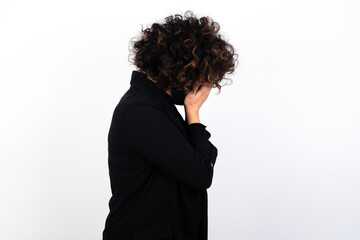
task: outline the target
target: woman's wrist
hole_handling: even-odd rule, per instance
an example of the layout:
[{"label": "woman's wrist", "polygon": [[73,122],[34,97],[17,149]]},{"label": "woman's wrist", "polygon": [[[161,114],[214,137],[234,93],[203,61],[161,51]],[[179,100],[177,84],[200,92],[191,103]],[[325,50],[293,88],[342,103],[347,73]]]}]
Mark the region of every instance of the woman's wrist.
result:
[{"label": "woman's wrist", "polygon": [[188,109],[185,110],[186,114],[187,124],[189,125],[193,123],[200,123],[199,112],[198,110],[186,110]]}]

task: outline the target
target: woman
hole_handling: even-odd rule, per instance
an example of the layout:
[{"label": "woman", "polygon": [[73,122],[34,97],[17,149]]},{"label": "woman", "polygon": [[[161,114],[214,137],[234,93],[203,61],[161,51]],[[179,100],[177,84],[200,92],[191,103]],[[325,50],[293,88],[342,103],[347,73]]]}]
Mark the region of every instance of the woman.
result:
[{"label": "woman", "polygon": [[[185,18],[178,14],[166,18],[163,24],[154,23],[151,28],[143,29],[141,38],[133,44],[134,64],[138,69],[132,72],[130,87],[120,100],[114,111],[108,137],[108,163],[112,194],[109,204],[110,211],[107,217],[103,234],[103,240],[162,240],[166,239],[181,240],[206,240],[208,231],[207,207],[207,189],[211,186],[215,162],[217,157],[217,149],[209,140],[211,135],[199,120],[199,111],[214,85],[221,90],[219,83],[225,74],[234,72],[235,61],[233,47],[227,43],[217,34],[219,27],[209,17],[196,18],[191,11],[186,11]],[[174,104],[185,106],[185,121]]]}]

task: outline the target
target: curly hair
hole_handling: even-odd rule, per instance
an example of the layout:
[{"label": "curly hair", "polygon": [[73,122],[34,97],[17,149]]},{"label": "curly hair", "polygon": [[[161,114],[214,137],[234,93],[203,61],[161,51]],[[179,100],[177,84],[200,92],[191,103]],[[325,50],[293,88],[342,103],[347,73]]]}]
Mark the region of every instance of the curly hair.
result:
[{"label": "curly hair", "polygon": [[222,36],[218,33],[220,29],[220,25],[209,17],[202,17],[198,19],[191,10],[187,10],[184,15],[177,14],[166,17],[164,23],[153,23],[150,28],[141,29],[140,39],[134,41],[130,41],[132,48],[129,56],[134,55],[130,62],[136,66],[137,70],[155,80],[157,87],[166,90],[172,87],[178,90],[188,93],[192,91],[194,83],[198,81],[203,85],[211,86],[218,88],[220,94],[222,86],[219,84],[224,77],[224,75],[233,73],[236,67],[235,64],[238,58],[238,54],[234,53],[234,47],[222,39]]}]

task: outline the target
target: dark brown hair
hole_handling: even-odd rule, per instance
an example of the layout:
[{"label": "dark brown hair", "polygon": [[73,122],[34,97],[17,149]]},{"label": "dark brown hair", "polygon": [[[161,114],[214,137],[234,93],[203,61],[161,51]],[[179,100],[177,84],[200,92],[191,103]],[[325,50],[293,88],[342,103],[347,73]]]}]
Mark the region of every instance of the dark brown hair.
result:
[{"label": "dark brown hair", "polygon": [[208,17],[202,17],[198,19],[191,10],[187,10],[184,15],[177,14],[166,17],[164,23],[153,23],[150,28],[142,29],[140,39],[131,42],[130,56],[134,55],[131,62],[137,67],[137,70],[148,75],[156,81],[156,85],[160,88],[166,90],[170,87],[187,92],[192,91],[193,85],[196,81],[200,81],[204,85],[214,86],[218,88],[220,94],[222,86],[219,84],[224,77],[224,75],[233,73],[236,67],[235,64],[238,58],[238,54],[234,53],[234,49],[232,45],[223,40],[219,32],[220,28],[219,24]]}]

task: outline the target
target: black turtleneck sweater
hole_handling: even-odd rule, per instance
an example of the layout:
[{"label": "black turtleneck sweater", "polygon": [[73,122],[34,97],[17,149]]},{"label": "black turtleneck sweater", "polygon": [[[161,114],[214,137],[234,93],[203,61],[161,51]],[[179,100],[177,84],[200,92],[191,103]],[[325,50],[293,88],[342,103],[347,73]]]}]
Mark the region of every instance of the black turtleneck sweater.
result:
[{"label": "black turtleneck sweater", "polygon": [[159,88],[141,72],[133,71],[130,82],[131,86],[122,97],[114,110],[108,136],[108,165],[112,195],[109,201],[109,207],[110,211],[106,219],[103,234],[103,240],[160,240],[164,239],[181,240],[208,240],[207,189],[212,185],[213,171],[218,152],[216,147],[209,140],[211,134],[206,130],[206,126],[200,123],[187,124],[173,103],[171,96]]}]

